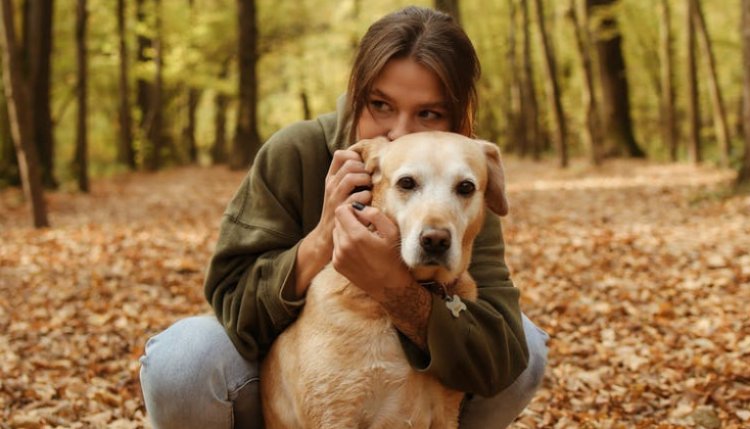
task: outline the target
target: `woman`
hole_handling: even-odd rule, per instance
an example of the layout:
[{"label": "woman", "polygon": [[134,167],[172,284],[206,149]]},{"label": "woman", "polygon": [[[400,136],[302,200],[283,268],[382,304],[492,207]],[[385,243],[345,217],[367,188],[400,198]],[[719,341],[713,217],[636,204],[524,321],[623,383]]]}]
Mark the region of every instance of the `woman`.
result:
[{"label": "woman", "polygon": [[[263,146],[245,180],[226,210],[215,255],[211,261],[204,292],[218,317],[185,318],[149,341],[142,361],[141,380],[147,409],[155,428],[262,427],[258,393],[258,364],[275,338],[299,315],[310,280],[328,263],[373,297],[379,296],[399,332],[405,354],[414,369],[431,373],[451,388],[467,392],[461,428],[506,427],[527,404],[541,381],[546,361],[546,334],[520,314],[517,289],[513,287],[504,259],[504,246],[498,218],[490,214],[475,244],[470,271],[479,288],[478,302],[468,304],[467,317],[453,318],[438,297],[417,284],[398,256],[398,228],[375,207],[355,212],[351,203],[370,203],[370,179],[359,156],[344,149],[359,139],[385,136],[391,140],[415,131],[440,130],[472,135],[479,64],[470,40],[448,15],[428,9],[411,7],[383,17],[369,28],[361,43],[352,71],[346,98],[339,101],[338,112],[283,128]],[[373,225],[376,231],[371,234],[365,225]],[[387,286],[388,293],[374,293]]]}]

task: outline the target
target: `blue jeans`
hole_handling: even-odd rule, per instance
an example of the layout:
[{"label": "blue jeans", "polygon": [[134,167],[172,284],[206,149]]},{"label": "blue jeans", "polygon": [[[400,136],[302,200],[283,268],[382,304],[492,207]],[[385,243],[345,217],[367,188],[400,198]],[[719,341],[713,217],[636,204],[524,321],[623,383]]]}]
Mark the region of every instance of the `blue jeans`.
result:
[{"label": "blue jeans", "polygon": [[[258,387],[258,363],[245,361],[236,350],[215,316],[197,316],[181,320],[147,342],[144,356],[140,358],[141,366],[140,376],[146,408],[155,429],[179,428],[184,429],[198,428],[202,429],[243,427],[249,429],[262,427],[262,417]],[[461,428],[503,428],[509,425],[531,400],[543,378],[547,355],[547,334],[535,325],[524,315],[523,321],[530,357],[528,367],[514,383],[496,396],[489,398],[475,396],[465,404],[460,423]]]}]

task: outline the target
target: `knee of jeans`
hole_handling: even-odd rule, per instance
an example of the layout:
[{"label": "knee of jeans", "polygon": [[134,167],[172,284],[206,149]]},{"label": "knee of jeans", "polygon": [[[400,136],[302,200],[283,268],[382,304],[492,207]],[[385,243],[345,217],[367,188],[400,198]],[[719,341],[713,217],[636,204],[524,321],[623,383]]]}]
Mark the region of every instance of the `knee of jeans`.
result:
[{"label": "knee of jeans", "polygon": [[537,327],[533,327],[539,332],[535,332],[536,335],[527,335],[527,344],[529,353],[529,357],[527,370],[528,372],[528,381],[530,385],[535,390],[539,388],[543,381],[547,363],[548,348],[546,344],[548,337],[546,333]]},{"label": "knee of jeans", "polygon": [[198,386],[209,387],[218,397],[225,396],[233,377],[233,367],[243,366],[242,370],[248,370],[247,365],[236,350],[221,326],[212,316],[199,316],[181,320],[164,331],[148,340],[144,354],[141,358],[141,382],[145,397],[181,397],[180,393],[193,390]]}]

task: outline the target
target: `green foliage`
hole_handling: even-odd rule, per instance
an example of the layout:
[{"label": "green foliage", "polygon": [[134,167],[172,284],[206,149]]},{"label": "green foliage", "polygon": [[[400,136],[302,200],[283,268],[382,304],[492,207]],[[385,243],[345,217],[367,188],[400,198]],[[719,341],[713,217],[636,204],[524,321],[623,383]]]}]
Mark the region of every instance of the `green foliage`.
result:
[{"label": "green foliage", "polygon": [[[357,42],[372,22],[386,13],[413,3],[405,0],[370,2],[359,0],[302,0],[291,2],[256,0],[259,17],[258,116],[263,140],[285,125],[303,118],[302,93],[306,96],[313,117],[334,109],[337,98],[345,91],[350,66]],[[164,123],[178,161],[186,158],[180,137],[187,120],[187,88],[200,89],[197,136],[201,158],[205,161],[214,137],[214,97],[221,92],[233,98],[237,91],[236,36],[237,20],[235,0],[193,0],[192,10],[188,0],[162,0],[160,8],[164,57]],[[631,93],[632,112],[638,141],[654,159],[667,159],[667,151],[661,141],[659,102],[659,10],[651,0],[626,0],[611,10],[619,22]],[[90,160],[93,175],[121,171],[116,165],[119,53],[115,2],[108,0],[89,0],[89,89],[91,109],[89,120]],[[480,96],[477,135],[507,145],[511,73],[508,63],[510,3],[484,0],[461,0],[462,23],[475,44],[482,63],[483,73],[479,88]],[[67,166],[72,158],[75,138],[75,89],[74,2],[55,2],[52,107],[57,147],[57,174],[63,180],[68,177]],[[571,2],[545,0],[546,17],[558,67],[563,105],[569,124],[569,144],[573,155],[584,155],[586,150],[579,138],[583,133],[582,72],[571,23],[565,16]],[[719,78],[732,132],[738,120],[741,78],[738,4],[712,0],[702,0],[719,68]],[[142,25],[135,21],[135,1],[126,1],[131,99],[136,124],[139,112],[135,106],[135,79],[154,80],[154,64],[136,62],[136,35],[156,36],[154,0],[145,0],[147,20]],[[678,118],[684,117],[685,94],[684,1],[671,0]],[[552,124],[543,83],[541,52],[535,26],[532,30],[532,55],[542,128],[549,130]],[[698,56],[703,126],[709,160],[716,151],[703,55]],[[230,102],[227,129],[228,141],[233,137],[233,106]],[[520,19],[516,19],[516,52],[521,55]],[[229,75],[221,78],[222,65],[230,60]],[[137,147],[143,147],[143,135],[136,129]],[[433,5],[431,1],[418,1],[423,6]],[[592,28],[600,17],[592,17]]]}]

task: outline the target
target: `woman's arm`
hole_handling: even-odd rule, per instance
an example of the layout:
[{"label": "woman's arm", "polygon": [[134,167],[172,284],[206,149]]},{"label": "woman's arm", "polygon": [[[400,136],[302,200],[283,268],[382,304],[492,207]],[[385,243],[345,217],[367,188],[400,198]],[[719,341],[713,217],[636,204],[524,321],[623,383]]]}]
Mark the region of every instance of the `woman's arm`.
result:
[{"label": "woman's arm", "polygon": [[253,166],[226,210],[222,220],[216,249],[210,264],[204,287],[206,297],[238,350],[246,359],[257,360],[265,354],[273,341],[296,318],[304,303],[304,295],[311,280],[331,259],[331,236],[333,207],[345,201],[370,202],[369,190],[352,194],[353,187],[370,184],[370,177],[364,171],[357,155],[347,151],[338,151],[331,157],[321,125],[314,121],[307,121],[288,127],[271,137],[258,153]]}]

